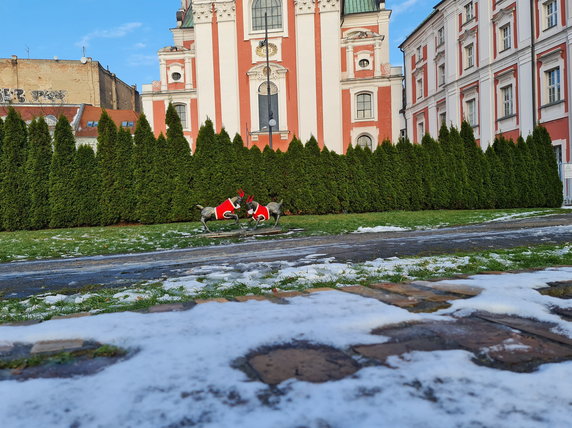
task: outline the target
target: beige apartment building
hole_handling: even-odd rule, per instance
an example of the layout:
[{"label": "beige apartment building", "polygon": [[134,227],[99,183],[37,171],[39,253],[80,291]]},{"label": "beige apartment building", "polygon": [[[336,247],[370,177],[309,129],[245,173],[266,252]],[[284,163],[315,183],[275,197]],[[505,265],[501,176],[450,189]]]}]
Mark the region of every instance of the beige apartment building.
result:
[{"label": "beige apartment building", "polygon": [[107,109],[140,111],[140,97],[135,85],[129,85],[121,80],[113,73],[106,69],[97,61],[85,57],[80,60],[60,60],[56,58],[50,60],[40,59],[24,59],[13,56],[9,58],[0,59],[0,105],[49,105],[54,106],[87,104]]}]

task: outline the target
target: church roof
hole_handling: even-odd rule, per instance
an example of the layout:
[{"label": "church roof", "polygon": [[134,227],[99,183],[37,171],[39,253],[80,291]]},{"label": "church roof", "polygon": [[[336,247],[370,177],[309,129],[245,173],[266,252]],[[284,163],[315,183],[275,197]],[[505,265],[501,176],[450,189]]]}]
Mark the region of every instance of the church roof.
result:
[{"label": "church roof", "polygon": [[343,13],[345,15],[360,13],[375,12],[379,11],[379,6],[380,0],[344,0]]},{"label": "church roof", "polygon": [[182,28],[193,28],[194,26],[194,22],[192,8],[190,5],[186,12],[184,19],[183,18]]}]

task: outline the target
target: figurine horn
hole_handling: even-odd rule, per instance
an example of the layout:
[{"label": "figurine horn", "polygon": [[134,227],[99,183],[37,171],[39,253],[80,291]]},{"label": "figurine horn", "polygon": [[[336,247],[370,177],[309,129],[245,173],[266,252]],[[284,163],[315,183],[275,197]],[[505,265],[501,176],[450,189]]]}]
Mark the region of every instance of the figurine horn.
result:
[{"label": "figurine horn", "polygon": [[242,189],[238,189],[240,190],[237,190],[238,195],[242,198],[243,198],[245,194],[243,190]]}]

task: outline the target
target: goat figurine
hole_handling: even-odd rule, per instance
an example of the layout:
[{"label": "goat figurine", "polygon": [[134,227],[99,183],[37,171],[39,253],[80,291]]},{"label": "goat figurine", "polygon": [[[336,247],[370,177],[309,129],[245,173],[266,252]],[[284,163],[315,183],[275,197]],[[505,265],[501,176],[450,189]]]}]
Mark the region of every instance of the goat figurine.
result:
[{"label": "goat figurine", "polygon": [[281,215],[281,209],[283,201],[278,202],[271,202],[265,206],[262,205],[258,202],[253,200],[254,196],[249,196],[246,201],[246,203],[248,210],[248,215],[252,217],[251,220],[255,220],[256,222],[254,229],[256,229],[261,221],[269,220],[272,216],[275,220],[274,228],[276,226]]},{"label": "goat figurine", "polygon": [[235,224],[239,224],[239,216],[233,212],[240,208],[240,204],[243,200],[245,193],[241,190],[237,190],[238,196],[231,198],[229,198],[221,204],[216,207],[204,207],[197,204],[196,207],[201,210],[201,221],[206,231],[211,232],[206,223],[206,222],[212,220],[226,220],[235,219]]}]

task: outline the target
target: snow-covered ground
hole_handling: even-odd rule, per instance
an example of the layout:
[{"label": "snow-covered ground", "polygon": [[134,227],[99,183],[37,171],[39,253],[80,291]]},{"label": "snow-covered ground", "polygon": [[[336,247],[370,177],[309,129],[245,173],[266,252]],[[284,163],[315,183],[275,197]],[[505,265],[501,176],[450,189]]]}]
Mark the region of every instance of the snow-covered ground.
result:
[{"label": "snow-covered ground", "polygon": [[49,321],[32,326],[0,327],[0,343],[79,338],[90,339],[140,351],[131,358],[90,376],[67,379],[41,379],[22,382],[0,381],[0,418],[2,427],[177,427],[181,426],[270,428],[427,427],[569,427],[572,416],[572,362],[542,365],[535,373],[520,374],[473,365],[470,353],[463,351],[416,352],[390,359],[390,366],[366,367],[344,380],[317,384],[288,379],[273,390],[260,382],[249,380],[244,373],[231,367],[233,361],[260,347],[300,340],[346,349],[351,345],[378,343],[384,338],[369,334],[373,328],[404,321],[428,319],[448,319],[451,313],[466,315],[475,310],[521,315],[557,323],[559,332],[572,337],[572,325],[549,313],[548,306],[572,307],[572,302],[541,295],[534,289],[545,286],[547,282],[572,279],[572,268],[556,268],[538,272],[500,275],[480,275],[454,282],[484,288],[480,296],[454,302],[451,308],[432,314],[415,314],[377,301],[337,291],[323,292],[288,299],[291,304],[279,305],[264,301],[237,303],[206,303],[188,311],[156,314],[119,313],[84,318]]}]

